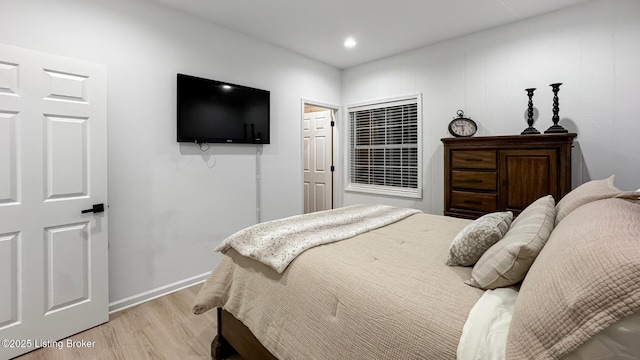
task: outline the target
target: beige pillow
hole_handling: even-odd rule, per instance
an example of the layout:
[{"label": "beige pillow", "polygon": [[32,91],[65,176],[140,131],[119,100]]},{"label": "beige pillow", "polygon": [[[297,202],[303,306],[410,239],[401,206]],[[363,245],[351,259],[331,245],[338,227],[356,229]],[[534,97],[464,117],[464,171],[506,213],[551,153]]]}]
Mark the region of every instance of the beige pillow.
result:
[{"label": "beige pillow", "polygon": [[556,216],[555,223],[556,225],[565,217],[574,210],[579,207],[590,202],[602,199],[614,197],[622,191],[614,186],[614,174],[607,179],[590,181],[581,185],[564,196],[558,203],[556,207]]},{"label": "beige pillow", "polygon": [[554,227],[555,209],[555,202],[551,194],[537,200],[524,209],[520,215],[513,221],[509,230],[504,237],[485,252],[475,265],[471,273],[472,278],[464,283],[484,289],[491,289],[513,285],[521,281],[525,276],[534,260],[546,242]]},{"label": "beige pillow", "polygon": [[485,251],[503,237],[507,232],[511,224],[513,215],[511,211],[486,214],[472,222],[460,231],[451,243],[449,250],[449,255],[446,264],[450,266],[471,266],[475,264]]},{"label": "beige pillow", "polygon": [[628,316],[640,312],[640,204],[618,199],[605,199],[584,205],[569,214],[555,229],[524,280],[517,299],[507,339],[507,359],[542,359],[561,358],[596,334]]}]

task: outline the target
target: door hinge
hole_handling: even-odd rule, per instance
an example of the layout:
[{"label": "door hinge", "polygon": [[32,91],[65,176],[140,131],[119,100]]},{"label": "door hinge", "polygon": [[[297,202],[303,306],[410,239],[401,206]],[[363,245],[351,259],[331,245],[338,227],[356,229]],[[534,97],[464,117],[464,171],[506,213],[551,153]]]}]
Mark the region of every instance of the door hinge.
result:
[{"label": "door hinge", "polygon": [[336,171],[335,170],[335,166],[333,165],[331,165],[330,170],[332,172]]},{"label": "door hinge", "polygon": [[335,127],[335,121],[332,120],[330,124],[332,126],[330,127]]}]

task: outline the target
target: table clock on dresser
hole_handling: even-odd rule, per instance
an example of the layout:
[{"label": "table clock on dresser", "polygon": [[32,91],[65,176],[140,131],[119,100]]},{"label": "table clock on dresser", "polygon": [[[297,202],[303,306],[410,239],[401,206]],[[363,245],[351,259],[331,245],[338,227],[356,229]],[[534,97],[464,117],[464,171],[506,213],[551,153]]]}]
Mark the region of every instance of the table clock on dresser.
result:
[{"label": "table clock on dresser", "polygon": [[488,213],[498,211],[512,211],[515,217],[531,203],[540,197],[551,194],[557,202],[571,190],[571,150],[575,133],[559,134],[498,136],[443,138],[444,150],[444,215],[473,219]]}]

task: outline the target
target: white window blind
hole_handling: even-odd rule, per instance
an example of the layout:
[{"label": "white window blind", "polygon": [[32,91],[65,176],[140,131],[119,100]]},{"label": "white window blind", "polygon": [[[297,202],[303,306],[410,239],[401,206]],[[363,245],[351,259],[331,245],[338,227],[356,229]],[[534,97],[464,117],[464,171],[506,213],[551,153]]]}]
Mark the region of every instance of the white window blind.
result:
[{"label": "white window blind", "polygon": [[348,108],[349,124],[349,182],[346,190],[415,197],[421,197],[421,167],[420,154],[421,150],[420,121],[418,96],[410,98],[369,104],[362,106]]}]

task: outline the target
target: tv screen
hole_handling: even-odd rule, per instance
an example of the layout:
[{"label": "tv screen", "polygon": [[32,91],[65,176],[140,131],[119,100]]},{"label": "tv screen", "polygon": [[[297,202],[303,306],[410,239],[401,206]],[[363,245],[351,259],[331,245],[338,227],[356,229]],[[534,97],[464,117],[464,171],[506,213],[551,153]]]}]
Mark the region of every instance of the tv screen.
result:
[{"label": "tv screen", "polygon": [[213,143],[237,143],[270,144],[270,92],[240,85],[181,74],[177,74],[177,142]]}]

